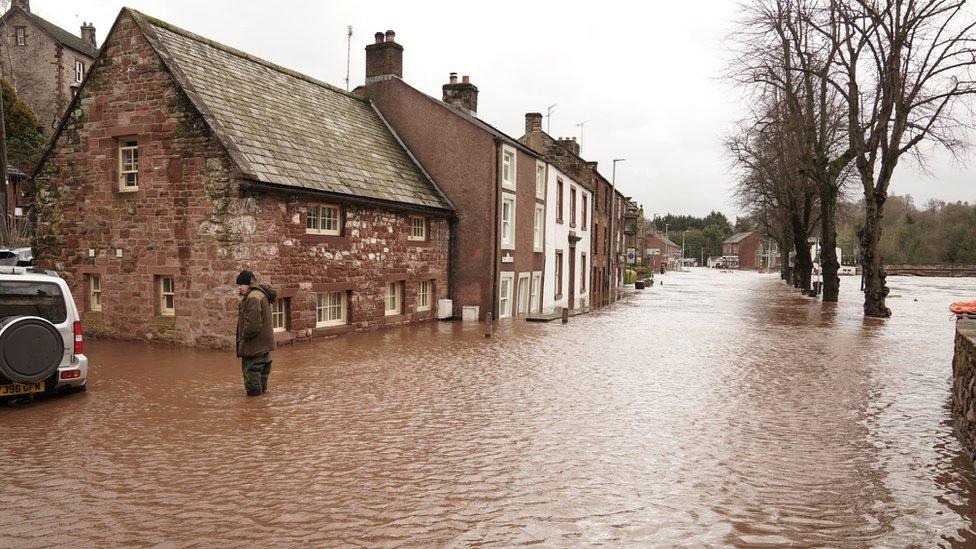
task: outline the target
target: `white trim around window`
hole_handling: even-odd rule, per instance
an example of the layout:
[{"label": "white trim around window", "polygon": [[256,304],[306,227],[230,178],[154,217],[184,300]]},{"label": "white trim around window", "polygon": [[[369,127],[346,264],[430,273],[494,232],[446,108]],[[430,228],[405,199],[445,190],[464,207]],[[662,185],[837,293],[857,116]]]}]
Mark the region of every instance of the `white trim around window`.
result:
[{"label": "white trim around window", "polygon": [[386,283],[384,299],[384,312],[385,316],[394,316],[402,313],[403,283],[400,281],[392,281]]},{"label": "white trim around window", "polygon": [[313,234],[331,236],[337,236],[341,235],[342,227],[342,209],[340,205],[336,204],[310,204],[306,206],[306,234]]},{"label": "white trim around window", "polygon": [[517,316],[524,316],[528,314],[530,310],[531,296],[531,272],[518,273],[517,296],[516,312]]},{"label": "white trim around window", "polygon": [[290,298],[278,298],[271,305],[273,332],[283,332],[287,331],[288,325],[288,320],[290,305]]},{"label": "white trim around window", "polygon": [[546,185],[546,164],[537,161],[536,166],[536,198],[544,200],[545,199]]},{"label": "white trim around window", "polygon": [[102,300],[101,277],[99,274],[88,274],[89,298],[89,310],[93,312],[98,312],[102,311]]},{"label": "white trim around window", "polygon": [[545,205],[537,203],[535,205],[533,232],[533,238],[534,252],[543,252],[544,250],[545,209]]},{"label": "white trim around window", "polygon": [[515,249],[516,215],[516,198],[514,194],[507,193],[503,193],[500,215],[501,216],[500,225],[500,240],[502,249]]},{"label": "white trim around window", "polygon": [[418,282],[416,309],[419,312],[430,311],[432,307],[431,305],[432,301],[433,287],[434,283],[430,280]]},{"label": "white trim around window", "polygon": [[517,173],[517,154],[515,149],[511,147],[503,145],[502,150],[501,180],[503,188],[516,189]]},{"label": "white trim around window", "polygon": [[514,272],[508,271],[500,273],[499,286],[499,303],[498,305],[499,319],[512,317],[512,311],[513,290],[514,282]]},{"label": "white trim around window", "polygon": [[531,291],[530,300],[530,313],[539,313],[542,309],[542,291],[541,293],[542,285],[542,272],[538,271],[532,273]]},{"label": "white trim around window", "polygon": [[75,60],[75,66],[74,83],[81,83],[83,80],[85,72],[85,63],[80,60]]},{"label": "white trim around window", "polygon": [[344,291],[336,291],[316,294],[316,328],[345,325],[348,317],[348,292]]},{"label": "white trim around window", "polygon": [[159,316],[175,316],[175,279],[171,276],[160,276],[157,283],[159,304],[158,309]]},{"label": "white trim around window", "polygon": [[119,179],[118,188],[120,192],[131,192],[138,191],[139,187],[138,167],[139,161],[139,153],[138,142],[135,137],[123,137],[118,139],[118,159]]},{"label": "white trim around window", "polygon": [[408,217],[408,241],[425,241],[427,238],[427,219],[422,216],[414,216],[412,215]]}]

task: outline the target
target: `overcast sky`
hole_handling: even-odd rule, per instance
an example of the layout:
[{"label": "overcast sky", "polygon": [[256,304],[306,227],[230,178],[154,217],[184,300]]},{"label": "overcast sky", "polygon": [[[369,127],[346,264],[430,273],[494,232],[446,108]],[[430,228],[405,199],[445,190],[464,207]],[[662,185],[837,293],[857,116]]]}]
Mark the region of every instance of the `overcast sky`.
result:
[{"label": "overcast sky", "polygon": [[[730,198],[732,176],[720,142],[742,110],[740,97],[719,78],[728,55],[723,39],[735,14],[735,0],[627,2],[458,2],[277,0],[271,3],[252,0],[31,0],[32,11],[77,34],[82,21],[94,21],[101,45],[123,4],[213,39],[344,88],[346,71],[346,25],[353,25],[351,68],[352,88],[364,80],[364,49],[376,31],[395,30],[404,50],[404,79],[436,98],[451,71],[469,75],[479,89],[479,116],[517,139],[524,133],[524,114],[556,105],[550,121],[552,136],[580,136],[579,122],[586,121],[582,134],[583,157],[600,162],[600,171],[611,178],[611,158],[627,158],[617,166],[617,187],[644,205],[646,213],[686,213],[702,215],[715,208],[733,217],[739,209]],[[963,167],[942,156],[929,165],[930,174],[923,174],[912,165],[900,165],[892,193],[913,195],[919,205],[931,198],[976,202],[973,162]]]}]

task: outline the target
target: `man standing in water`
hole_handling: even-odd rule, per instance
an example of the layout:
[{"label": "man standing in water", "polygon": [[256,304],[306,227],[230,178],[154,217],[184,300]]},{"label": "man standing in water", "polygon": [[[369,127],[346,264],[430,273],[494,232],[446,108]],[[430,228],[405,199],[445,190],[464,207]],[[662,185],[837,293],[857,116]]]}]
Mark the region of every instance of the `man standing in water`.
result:
[{"label": "man standing in water", "polygon": [[276,290],[265,284],[257,284],[254,273],[248,270],[242,270],[236,279],[238,297],[240,301],[236,337],[237,356],[241,358],[245,389],[248,396],[259,396],[268,390],[268,379],[272,366],[271,352],[275,347],[271,305],[276,300]]}]

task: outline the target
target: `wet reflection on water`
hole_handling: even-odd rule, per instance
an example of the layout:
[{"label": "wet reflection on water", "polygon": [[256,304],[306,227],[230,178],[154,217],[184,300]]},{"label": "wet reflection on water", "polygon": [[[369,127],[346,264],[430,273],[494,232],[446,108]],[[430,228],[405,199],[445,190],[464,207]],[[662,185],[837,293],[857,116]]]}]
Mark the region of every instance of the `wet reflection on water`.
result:
[{"label": "wet reflection on water", "polygon": [[862,320],[855,278],[844,279],[841,305],[816,304],[781,285],[775,276],[702,272],[668,274],[665,283],[604,311],[573,318],[569,324],[505,324],[487,341],[477,326],[441,323],[290,346],[276,351],[271,393],[253,400],[243,397],[239,364],[227,354],[98,341],[86,343],[93,366],[89,393],[0,409],[0,545],[197,544],[289,543],[393,545],[550,544],[626,544],[976,545],[976,474],[952,431],[948,407],[953,331],[946,303],[976,294],[976,280],[892,278],[891,320]]}]

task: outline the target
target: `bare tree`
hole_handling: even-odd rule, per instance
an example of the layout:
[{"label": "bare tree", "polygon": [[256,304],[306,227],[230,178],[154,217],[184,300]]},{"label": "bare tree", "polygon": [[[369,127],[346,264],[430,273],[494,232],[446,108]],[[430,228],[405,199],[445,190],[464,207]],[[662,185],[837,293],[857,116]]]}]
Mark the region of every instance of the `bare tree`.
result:
[{"label": "bare tree", "polygon": [[843,97],[847,114],[848,145],[863,187],[865,206],[865,224],[858,237],[861,243],[866,316],[886,317],[892,314],[884,302],[888,292],[879,244],[885,203],[892,177],[901,158],[908,153],[923,161],[919,146],[927,142],[957,153],[967,145],[961,131],[971,125],[970,99],[976,91],[972,73],[976,60],[974,45],[976,21],[965,9],[966,0],[833,0],[815,21],[819,34],[835,45],[837,53],[828,79],[835,91]]}]

